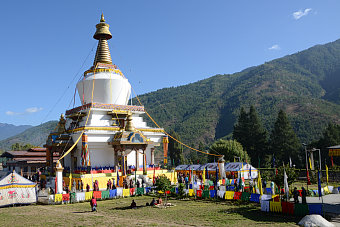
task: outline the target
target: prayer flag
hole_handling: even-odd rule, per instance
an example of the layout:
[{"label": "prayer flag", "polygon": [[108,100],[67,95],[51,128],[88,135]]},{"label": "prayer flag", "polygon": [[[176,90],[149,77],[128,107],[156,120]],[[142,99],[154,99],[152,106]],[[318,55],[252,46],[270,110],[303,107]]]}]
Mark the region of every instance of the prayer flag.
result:
[{"label": "prayer flag", "polygon": [[275,168],[275,155],[273,153],[272,160],[273,164],[273,168]]},{"label": "prayer flag", "polygon": [[206,178],[209,179],[209,177],[208,166],[206,166],[206,175],[207,173]]},{"label": "prayer flag", "polygon": [[311,185],[309,174],[308,168],[307,170],[307,185]]},{"label": "prayer flag", "polygon": [[326,164],[326,180],[328,186],[328,166]]},{"label": "prayer flag", "polygon": [[249,171],[250,179],[252,179],[252,176],[251,167],[250,165]]},{"label": "prayer flag", "polygon": [[288,178],[287,175],[285,171],[285,168],[284,170],[284,188],[286,195],[287,200],[289,200],[289,189],[288,180],[287,182]]},{"label": "prayer flag", "polygon": [[310,156],[309,159],[310,169],[312,169],[312,164]]},{"label": "prayer flag", "polygon": [[[218,164],[216,167],[216,179],[215,186],[217,186],[217,183],[219,179],[218,178]],[[217,190],[217,189],[216,188],[216,190]]]},{"label": "prayer flag", "polygon": [[191,182],[193,186],[194,184],[194,178],[193,169],[191,169],[192,173],[191,171]]},{"label": "prayer flag", "polygon": [[291,168],[292,166],[292,162],[291,157],[289,157],[290,165]]},{"label": "prayer flag", "polygon": [[153,180],[153,184],[154,186],[156,182],[155,171],[155,165],[153,166],[154,168]]},{"label": "prayer flag", "polygon": [[318,169],[318,189],[319,197],[321,197],[322,196],[321,185],[320,172]]},{"label": "prayer flag", "polygon": [[117,167],[117,182],[116,183],[119,188],[120,185],[119,180],[120,182],[119,175],[119,171]]},{"label": "prayer flag", "polygon": [[174,171],[174,184],[178,183],[177,182],[177,174],[175,170]]},{"label": "prayer flag", "polygon": [[71,192],[72,186],[72,173],[70,173],[69,178],[69,188]]},{"label": "prayer flag", "polygon": [[202,182],[203,180],[202,184],[204,185],[205,183],[205,179],[206,175],[205,177],[206,172],[204,167],[202,175]]},{"label": "prayer flag", "polygon": [[260,171],[258,171],[258,187],[261,195],[263,195],[263,192],[261,178]]},{"label": "prayer flag", "polygon": [[260,156],[258,159],[258,168],[260,168]]}]

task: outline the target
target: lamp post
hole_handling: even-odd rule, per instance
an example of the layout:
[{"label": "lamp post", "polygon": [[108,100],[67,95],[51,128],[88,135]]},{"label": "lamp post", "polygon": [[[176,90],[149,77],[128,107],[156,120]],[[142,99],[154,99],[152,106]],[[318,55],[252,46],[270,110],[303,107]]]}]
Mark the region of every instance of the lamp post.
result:
[{"label": "lamp post", "polygon": [[308,190],[308,180],[309,176],[308,171],[308,164],[307,151],[307,147],[306,149],[307,144],[303,143],[302,144],[304,147],[306,159],[306,169],[307,183],[307,192]]},{"label": "lamp post", "polygon": [[312,151],[318,151],[319,153],[319,169],[321,172],[321,153],[320,149],[313,148]]}]

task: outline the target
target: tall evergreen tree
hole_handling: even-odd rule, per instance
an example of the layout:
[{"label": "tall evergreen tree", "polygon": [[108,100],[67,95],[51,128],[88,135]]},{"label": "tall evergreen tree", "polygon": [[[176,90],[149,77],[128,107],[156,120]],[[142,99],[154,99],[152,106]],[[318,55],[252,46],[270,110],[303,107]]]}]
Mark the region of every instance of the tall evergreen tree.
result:
[{"label": "tall evergreen tree", "polygon": [[257,114],[256,110],[254,106],[251,106],[249,112],[248,117],[249,121],[248,125],[249,125],[248,147],[245,147],[245,149],[251,158],[253,164],[257,166],[262,156],[263,158],[267,151],[267,132],[264,128]]},{"label": "tall evergreen tree", "polygon": [[[316,148],[321,149],[321,153],[322,159],[323,160],[327,159],[329,163],[330,159],[328,153],[328,149],[327,147],[338,145],[340,144],[340,125],[333,124],[329,122],[327,126],[324,130],[322,136],[318,141],[314,142],[309,145],[310,148]],[[340,158],[338,157],[334,157],[334,161],[337,163]]]},{"label": "tall evergreen tree", "polygon": [[267,132],[264,128],[257,114],[255,107],[251,106],[248,114],[245,112],[244,108],[241,108],[239,118],[237,123],[234,127],[233,138],[240,142],[251,158],[253,165],[258,166],[259,160],[260,162],[260,157],[264,157],[266,153],[268,144],[267,139]]},{"label": "tall evergreen tree", "polygon": [[240,144],[241,143],[245,150],[248,146],[248,134],[249,130],[248,119],[248,115],[243,107],[241,107],[240,112],[237,123],[234,125],[233,134],[233,139],[237,140]]},{"label": "tall evergreen tree", "polygon": [[298,155],[299,151],[301,151],[301,146],[300,142],[293,129],[286,114],[283,110],[280,110],[276,121],[270,137],[270,147],[271,151],[269,151],[275,155],[275,160],[276,164],[281,165],[283,161],[284,163],[288,163],[290,157],[297,164],[299,164],[299,160]]},{"label": "tall evergreen tree", "polygon": [[[182,164],[184,164],[183,147],[183,146],[171,138],[169,138],[169,144],[168,148],[169,152],[169,156],[172,166],[173,164],[176,166]],[[176,132],[172,130],[170,133],[173,137],[179,141],[180,141],[180,137],[179,136]]]}]

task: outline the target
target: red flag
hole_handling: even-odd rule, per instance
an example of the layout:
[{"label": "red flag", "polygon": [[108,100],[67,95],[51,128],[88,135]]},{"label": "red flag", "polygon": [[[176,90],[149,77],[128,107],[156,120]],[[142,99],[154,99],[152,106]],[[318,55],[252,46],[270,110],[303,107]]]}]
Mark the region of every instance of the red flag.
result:
[{"label": "red flag", "polygon": [[57,194],[57,177],[55,177],[55,194]]},{"label": "red flag", "polygon": [[275,171],[275,175],[278,175],[278,169],[276,167]]},{"label": "red flag", "polygon": [[331,159],[332,167],[334,167],[333,158],[333,156],[331,156]]},{"label": "red flag", "polygon": [[307,169],[307,185],[311,185],[309,174],[309,171]]}]

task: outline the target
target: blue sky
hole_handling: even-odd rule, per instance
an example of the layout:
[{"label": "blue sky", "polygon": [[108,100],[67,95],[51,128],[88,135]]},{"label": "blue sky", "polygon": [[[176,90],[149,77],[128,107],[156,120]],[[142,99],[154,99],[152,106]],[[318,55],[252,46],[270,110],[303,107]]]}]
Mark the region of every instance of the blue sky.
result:
[{"label": "blue sky", "polygon": [[[72,108],[75,85],[82,73],[92,65],[97,43],[92,37],[103,11],[113,37],[109,42],[113,62],[118,66],[129,80],[138,95],[166,87],[177,86],[197,81],[218,74],[232,73],[290,54],[300,51],[318,44],[323,44],[340,38],[340,1],[334,0],[303,0],[225,1],[177,0],[169,1],[150,0],[98,1],[0,1],[0,24],[2,32],[0,36],[1,96],[3,101],[0,107],[0,122],[18,125],[25,124],[36,125],[49,120],[55,120],[67,109]],[[76,95],[76,106],[80,104]]]}]

